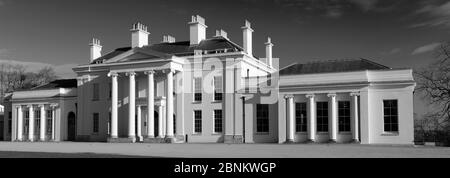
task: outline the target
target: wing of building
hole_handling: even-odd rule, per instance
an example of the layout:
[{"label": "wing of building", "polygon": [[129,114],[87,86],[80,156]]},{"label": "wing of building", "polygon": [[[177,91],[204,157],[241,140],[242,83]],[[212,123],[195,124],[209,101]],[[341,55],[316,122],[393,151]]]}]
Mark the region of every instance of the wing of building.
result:
[{"label": "wing of building", "polygon": [[[90,45],[90,61],[73,69],[78,76],[76,80],[55,81],[47,85],[30,90],[13,92],[7,99],[6,116],[9,123],[4,126],[5,139],[15,141],[62,141],[66,140],[119,142],[220,143],[305,143],[309,142],[326,143],[332,142],[343,143],[357,142],[364,144],[413,144],[413,93],[415,85],[411,69],[395,69],[364,59],[333,60],[290,65],[282,69],[278,68],[278,61],[272,58],[272,43],[270,37],[265,44],[266,56],[260,59],[252,54],[252,37],[253,29],[247,20],[241,29],[243,34],[243,42],[242,47],[231,41],[224,30],[217,30],[214,37],[206,38],[206,20],[197,15],[192,17],[188,25],[190,34],[189,41],[177,41],[171,35],[164,35],[162,42],[153,42],[147,26],[140,23],[133,24],[131,30],[131,42],[129,47],[122,47],[102,55],[101,40],[93,39]],[[42,124],[44,120],[51,125]]]}]

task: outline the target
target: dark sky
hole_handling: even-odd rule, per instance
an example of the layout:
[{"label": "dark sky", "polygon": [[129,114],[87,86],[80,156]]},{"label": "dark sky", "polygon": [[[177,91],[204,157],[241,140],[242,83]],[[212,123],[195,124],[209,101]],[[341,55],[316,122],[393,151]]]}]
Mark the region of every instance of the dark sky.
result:
[{"label": "dark sky", "polygon": [[431,62],[433,58],[432,51],[441,42],[450,39],[450,2],[445,0],[414,1],[410,0],[245,0],[220,1],[216,0],[126,0],[0,0],[0,60],[11,60],[25,62],[31,65],[49,64],[58,68],[57,72],[65,77],[73,75],[70,68],[77,64],[87,63],[89,56],[88,44],[93,36],[101,40],[104,53],[119,47],[129,46],[131,39],[129,30],[132,23],[139,21],[149,26],[150,36],[150,43],[160,42],[165,34],[175,36],[178,41],[190,39],[187,23],[191,16],[198,14],[206,19],[208,37],[213,36],[216,29],[223,29],[228,32],[228,37],[238,44],[242,44],[242,33],[240,28],[246,18],[250,21],[254,30],[253,45],[255,55],[264,57],[264,46],[267,36],[271,37],[274,44],[274,57],[278,57],[282,67],[294,62],[363,57],[394,68],[419,68]]}]

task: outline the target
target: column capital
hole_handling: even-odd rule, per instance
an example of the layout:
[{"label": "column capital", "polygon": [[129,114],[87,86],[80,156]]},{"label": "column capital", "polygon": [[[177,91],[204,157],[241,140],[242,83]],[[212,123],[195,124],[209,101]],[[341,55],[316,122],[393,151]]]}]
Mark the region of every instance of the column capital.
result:
[{"label": "column capital", "polygon": [[45,104],[39,104],[38,106],[41,108],[45,108]]},{"label": "column capital", "polygon": [[285,99],[289,99],[294,98],[294,95],[290,94],[286,94],[284,97]]},{"label": "column capital", "polygon": [[26,106],[29,108],[34,108],[33,105],[34,104],[30,104]]},{"label": "column capital", "polygon": [[351,91],[350,96],[360,96],[360,93],[358,92],[352,92]]},{"label": "column capital", "polygon": [[148,75],[153,74],[155,74],[155,71],[153,70],[147,70],[149,71],[145,71],[144,74]]},{"label": "column capital", "polygon": [[117,77],[120,75],[116,72],[110,72],[106,75],[109,77]]},{"label": "column capital", "polygon": [[15,108],[17,109],[22,108],[22,105],[16,105]]},{"label": "column capital", "polygon": [[50,107],[53,109],[59,106],[58,104],[50,104]]},{"label": "column capital", "polygon": [[314,98],[315,96],[315,94],[306,94],[305,97],[308,98]]},{"label": "column capital", "polygon": [[336,97],[338,95],[335,93],[331,93],[327,94],[327,97]]},{"label": "column capital", "polygon": [[138,75],[133,71],[129,72],[126,72],[125,75],[128,76],[133,76]]}]

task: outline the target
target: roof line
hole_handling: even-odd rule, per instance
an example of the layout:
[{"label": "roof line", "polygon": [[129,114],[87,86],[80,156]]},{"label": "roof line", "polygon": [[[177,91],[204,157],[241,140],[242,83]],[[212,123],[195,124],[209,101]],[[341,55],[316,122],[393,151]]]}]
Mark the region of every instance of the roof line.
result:
[{"label": "roof line", "polygon": [[287,68],[298,64],[299,63],[296,62],[292,63],[278,70],[279,71],[283,70]]},{"label": "roof line", "polygon": [[359,58],[363,61],[365,61],[372,64],[377,65],[381,67],[388,68],[388,69],[392,69],[393,68],[377,63],[372,61],[364,58]]}]

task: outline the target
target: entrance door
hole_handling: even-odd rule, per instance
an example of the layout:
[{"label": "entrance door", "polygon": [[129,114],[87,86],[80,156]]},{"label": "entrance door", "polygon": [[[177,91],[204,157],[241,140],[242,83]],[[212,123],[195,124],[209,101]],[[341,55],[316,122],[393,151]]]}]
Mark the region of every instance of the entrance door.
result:
[{"label": "entrance door", "polygon": [[72,112],[70,112],[68,116],[68,125],[67,129],[68,128],[67,132],[68,134],[68,139],[66,140],[71,141],[75,141],[76,131],[76,117],[74,113]]},{"label": "entrance door", "polygon": [[0,121],[0,141],[3,141],[4,139],[4,129],[3,131],[4,127],[4,122],[2,121]]},{"label": "entrance door", "polygon": [[158,120],[159,117],[158,112],[155,111],[154,114],[154,134],[155,138],[156,136],[160,136],[158,134],[159,127],[158,129],[159,118]]}]

